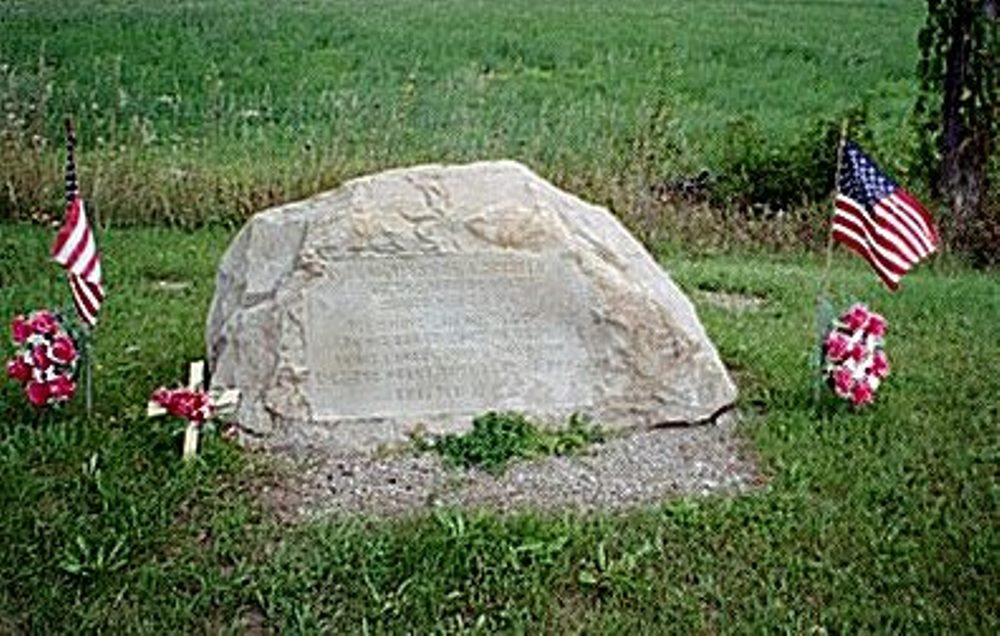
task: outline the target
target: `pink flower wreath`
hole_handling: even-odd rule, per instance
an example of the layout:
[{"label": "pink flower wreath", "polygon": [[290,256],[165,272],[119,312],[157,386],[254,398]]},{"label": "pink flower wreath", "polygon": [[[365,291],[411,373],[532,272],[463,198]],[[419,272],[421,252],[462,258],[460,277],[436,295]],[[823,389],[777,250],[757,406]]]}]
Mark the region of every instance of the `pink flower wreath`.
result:
[{"label": "pink flower wreath", "polygon": [[73,396],[76,390],[76,385],[73,379],[79,357],[77,344],[57,315],[48,310],[38,310],[27,316],[17,315],[11,323],[11,338],[18,348],[14,357],[6,363],[7,376],[23,385],[25,394],[30,403],[39,408],[67,401]]},{"label": "pink flower wreath", "polygon": [[888,359],[884,351],[884,337],[887,330],[887,323],[884,317],[870,310],[863,304],[857,303],[833,322],[823,341],[822,348],[825,379],[836,395],[849,401],[857,407],[871,403],[880,384],[888,375],[890,369]]}]

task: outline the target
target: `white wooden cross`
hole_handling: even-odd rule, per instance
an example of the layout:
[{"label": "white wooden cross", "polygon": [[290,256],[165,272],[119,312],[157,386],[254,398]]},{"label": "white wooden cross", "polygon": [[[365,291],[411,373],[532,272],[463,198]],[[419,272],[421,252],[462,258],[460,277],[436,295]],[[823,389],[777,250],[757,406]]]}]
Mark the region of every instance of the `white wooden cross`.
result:
[{"label": "white wooden cross", "polygon": [[[185,430],[182,457],[186,461],[194,457],[198,449],[199,441],[200,425],[194,422],[189,422]],[[215,411],[235,406],[239,398],[239,391],[234,389],[227,389],[210,395],[210,403]],[[204,372],[205,362],[200,360],[191,363],[189,369],[188,388],[192,390],[200,389],[204,383]],[[147,403],[147,417],[155,417],[165,415],[168,411],[163,407],[152,400]]]}]

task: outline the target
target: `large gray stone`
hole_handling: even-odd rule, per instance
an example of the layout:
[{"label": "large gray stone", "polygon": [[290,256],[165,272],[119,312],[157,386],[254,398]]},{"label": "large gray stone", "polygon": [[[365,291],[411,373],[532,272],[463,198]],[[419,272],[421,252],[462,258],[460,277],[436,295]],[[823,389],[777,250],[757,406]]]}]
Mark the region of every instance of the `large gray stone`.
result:
[{"label": "large gray stone", "polygon": [[515,162],[489,162],[456,167],[424,166],[355,179],[337,190],[256,214],[240,232],[222,260],[206,334],[213,386],[241,389],[237,418],[253,440],[268,447],[317,447],[335,450],[368,450],[403,439],[416,426],[434,433],[468,428],[471,416],[489,410],[520,410],[544,422],[560,423],[573,413],[589,415],[609,429],[706,420],[732,404],[737,393],[690,302],[640,245],[609,212],[564,193]]}]

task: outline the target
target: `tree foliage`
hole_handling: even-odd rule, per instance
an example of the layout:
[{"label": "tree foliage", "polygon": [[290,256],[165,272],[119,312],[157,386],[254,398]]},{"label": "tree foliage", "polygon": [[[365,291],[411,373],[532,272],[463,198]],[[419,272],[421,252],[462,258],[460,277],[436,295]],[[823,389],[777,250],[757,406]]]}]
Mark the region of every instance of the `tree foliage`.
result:
[{"label": "tree foliage", "polygon": [[1000,216],[989,190],[990,175],[998,170],[993,152],[997,145],[999,124],[997,76],[998,45],[997,24],[998,0],[928,0],[927,21],[919,36],[921,57],[918,69],[922,89],[914,111],[921,129],[920,166],[935,196],[942,197],[948,204],[950,216],[945,225],[952,246],[967,252],[980,262],[997,260],[1000,247]]}]

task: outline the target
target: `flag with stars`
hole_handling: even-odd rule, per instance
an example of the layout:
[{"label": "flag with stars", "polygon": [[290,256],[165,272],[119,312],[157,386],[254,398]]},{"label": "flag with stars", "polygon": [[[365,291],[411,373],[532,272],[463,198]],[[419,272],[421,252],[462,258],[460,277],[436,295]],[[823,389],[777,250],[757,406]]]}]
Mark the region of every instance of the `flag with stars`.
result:
[{"label": "flag with stars", "polygon": [[77,313],[83,323],[92,328],[96,323],[98,311],[104,298],[100,258],[93,232],[88,224],[82,199],[79,195],[74,155],[75,137],[71,123],[67,121],[66,208],[63,223],[58,232],[52,248],[52,258],[66,269]]},{"label": "flag with stars", "polygon": [[903,275],[918,263],[937,250],[939,243],[938,234],[929,213],[919,201],[892,180],[851,140],[844,143],[832,228],[833,238],[857,253],[867,261],[889,290],[896,290]]}]

